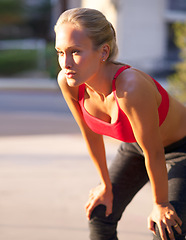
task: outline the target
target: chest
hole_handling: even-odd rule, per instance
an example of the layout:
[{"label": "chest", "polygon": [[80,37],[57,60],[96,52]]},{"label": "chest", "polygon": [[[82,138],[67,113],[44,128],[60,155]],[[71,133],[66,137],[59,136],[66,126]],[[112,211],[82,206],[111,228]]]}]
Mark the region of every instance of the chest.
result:
[{"label": "chest", "polygon": [[118,108],[113,92],[110,94],[105,98],[104,98],[96,93],[95,93],[91,91],[85,90],[84,97],[84,107],[88,113],[94,117],[99,119],[105,122],[113,124],[114,123],[115,123],[118,117]]},{"label": "chest", "polygon": [[98,96],[91,94],[85,93],[84,88],[82,88],[80,92],[79,98],[79,102],[82,110],[83,117],[86,123],[92,131],[102,135],[106,135],[124,142],[136,142],[133,132],[132,128],[128,119],[124,112],[120,108],[115,95],[115,92],[111,93],[106,99],[103,99]]}]

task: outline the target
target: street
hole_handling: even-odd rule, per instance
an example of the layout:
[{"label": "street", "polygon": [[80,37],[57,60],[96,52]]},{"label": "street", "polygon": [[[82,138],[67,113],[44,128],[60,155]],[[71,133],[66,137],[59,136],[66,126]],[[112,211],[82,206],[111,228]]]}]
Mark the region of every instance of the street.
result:
[{"label": "street", "polygon": [[[76,239],[87,240],[89,235],[87,221],[85,215],[84,206],[88,197],[89,190],[94,187],[99,183],[99,178],[95,169],[88,155],[85,144],[80,134],[80,132],[65,103],[60,91],[12,91],[0,91],[0,205],[0,238],[3,240],[72,240]],[[127,209],[125,215],[120,222],[118,231],[120,239],[134,240],[151,240],[151,234],[147,228],[147,217],[151,209],[151,197],[150,186],[147,184],[144,188],[135,198]],[[118,142],[105,137],[108,165],[112,161],[118,146]]]},{"label": "street", "polygon": [[[35,91],[31,90],[23,91],[18,90],[14,91],[10,90],[8,91],[0,91],[0,136],[17,135],[50,134],[57,134],[73,132],[73,133],[79,131],[75,124],[71,125],[65,123],[69,121],[73,121],[71,114],[59,90],[53,91]],[[65,127],[62,126],[65,125]]]}]

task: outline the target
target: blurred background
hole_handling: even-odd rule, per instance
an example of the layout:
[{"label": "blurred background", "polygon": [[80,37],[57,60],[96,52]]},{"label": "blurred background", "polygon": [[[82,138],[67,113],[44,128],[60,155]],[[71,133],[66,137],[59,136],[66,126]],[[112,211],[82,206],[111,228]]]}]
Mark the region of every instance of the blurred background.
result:
[{"label": "blurred background", "polygon": [[186,5],[185,0],[164,0],[152,1],[144,0],[140,1],[132,0],[104,0],[102,1],[79,0],[0,0],[0,77],[8,77],[12,76],[21,77],[25,76],[55,78],[58,71],[58,66],[54,49],[54,33],[53,28],[58,17],[66,9],[80,6],[94,8],[101,10],[113,24],[116,29],[119,48],[120,52],[118,58],[145,71],[163,77],[167,76],[172,70],[173,65],[178,61],[179,50],[175,42],[175,33],[173,26],[175,22],[185,22],[186,18]]},{"label": "blurred background", "polygon": [[[95,187],[99,180],[88,154],[79,130],[58,88],[56,80],[59,69],[56,52],[54,48],[55,44],[54,26],[60,14],[67,9],[77,7],[86,7],[98,9],[103,12],[116,28],[119,50],[118,60],[124,62],[147,72],[157,79],[162,85],[182,102],[186,103],[186,0],[101,0],[0,0],[0,217],[0,239],[5,240],[72,240],[76,239],[87,240],[89,233],[84,208],[90,188]],[[148,185],[136,196],[119,225],[119,235],[121,239],[134,240],[148,240],[152,238],[147,228],[146,219],[151,210],[151,199],[150,186]],[[118,142],[105,137],[108,163],[112,161],[118,146]]]}]

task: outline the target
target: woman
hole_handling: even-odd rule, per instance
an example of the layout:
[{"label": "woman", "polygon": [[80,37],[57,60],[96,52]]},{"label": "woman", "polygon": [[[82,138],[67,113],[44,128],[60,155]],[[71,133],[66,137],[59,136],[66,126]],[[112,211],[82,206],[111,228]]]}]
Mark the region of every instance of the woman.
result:
[{"label": "woman", "polygon": [[[58,82],[67,103],[80,128],[87,145],[90,155],[95,164],[101,179],[100,185],[91,191],[86,208],[86,213],[89,220],[90,232],[90,239],[95,240],[118,240],[116,230],[118,222],[123,212],[136,193],[150,180],[153,198],[153,209],[148,221],[148,227],[154,234],[154,239],[185,239],[186,231],[186,199],[185,194],[186,186],[185,182],[186,178],[186,108],[170,96],[158,83],[145,73],[130,66],[114,61],[117,53],[117,48],[114,28],[98,10],[79,8],[66,11],[59,18],[55,27],[56,37],[56,49],[58,53],[61,70],[58,76]],[[107,168],[103,135],[107,135],[122,141],[115,160],[109,170]],[[166,167],[167,160],[168,174]]]}]

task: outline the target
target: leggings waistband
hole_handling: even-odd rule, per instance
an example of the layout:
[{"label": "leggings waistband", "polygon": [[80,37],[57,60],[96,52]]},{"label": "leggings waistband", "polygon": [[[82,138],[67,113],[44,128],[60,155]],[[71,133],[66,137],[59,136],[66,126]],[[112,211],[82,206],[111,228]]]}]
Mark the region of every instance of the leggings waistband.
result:
[{"label": "leggings waistband", "polygon": [[[164,146],[165,154],[178,151],[178,153],[181,149],[181,152],[185,152],[186,154],[186,136],[181,139],[165,147]],[[132,146],[134,147],[135,151],[143,155],[143,151],[142,150],[137,142],[133,143],[128,143],[130,146],[129,145],[129,149],[131,145]]]},{"label": "leggings waistband", "polygon": [[168,153],[173,151],[176,150],[176,149],[181,147],[185,145],[185,151],[186,149],[186,136],[181,139],[169,145],[164,148],[165,149],[165,153]]}]

